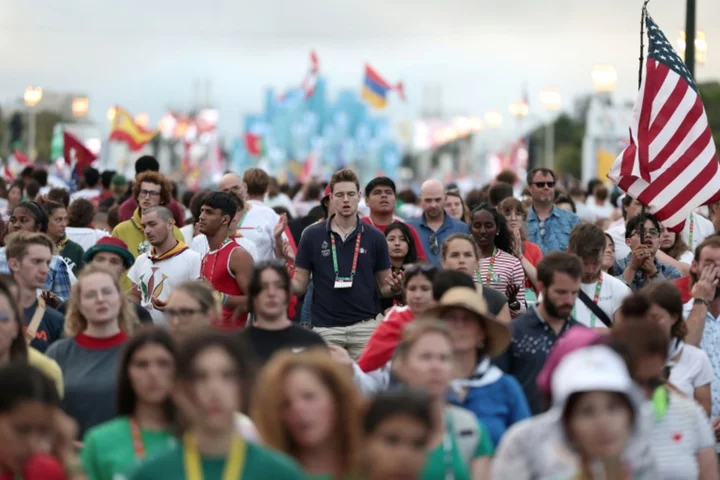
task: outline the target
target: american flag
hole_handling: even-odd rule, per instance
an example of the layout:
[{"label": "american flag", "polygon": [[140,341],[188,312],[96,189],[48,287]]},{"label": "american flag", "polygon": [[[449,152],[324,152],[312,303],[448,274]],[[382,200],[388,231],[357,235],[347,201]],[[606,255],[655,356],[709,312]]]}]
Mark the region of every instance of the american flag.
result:
[{"label": "american flag", "polygon": [[630,144],[615,161],[608,176],[619,187],[648,208],[669,230],[680,231],[692,211],[700,206],[720,200],[720,166],[706,114],[695,83],[685,65],[652,18],[646,13],[646,22],[649,44],[644,76],[633,111],[633,119],[630,129]]}]

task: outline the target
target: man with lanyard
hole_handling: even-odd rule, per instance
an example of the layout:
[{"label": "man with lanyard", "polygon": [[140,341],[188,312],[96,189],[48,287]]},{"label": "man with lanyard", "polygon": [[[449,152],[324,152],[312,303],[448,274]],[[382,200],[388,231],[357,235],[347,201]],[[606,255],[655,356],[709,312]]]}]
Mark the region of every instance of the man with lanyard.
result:
[{"label": "man with lanyard", "polygon": [[353,359],[357,359],[380,320],[378,316],[381,311],[379,294],[388,297],[396,295],[401,291],[402,274],[392,274],[387,241],[379,230],[361,221],[357,213],[360,193],[358,177],[351,169],[343,169],[334,173],[330,181],[331,201],[335,213],[326,221],[308,227],[303,233],[298,251],[295,274],[292,283],[292,292],[299,296],[305,293],[312,273],[314,286],[311,315],[314,328],[327,343],[345,348]]},{"label": "man with lanyard", "polygon": [[[287,220],[283,215],[279,220],[275,220],[276,213],[267,207],[248,200],[247,190],[242,180],[235,173],[228,173],[223,176],[219,183],[219,191],[230,193],[242,199],[245,203],[245,210],[237,225],[237,236],[246,238],[253,242],[257,249],[257,260],[267,260],[277,258],[285,258],[294,255],[294,244],[290,243],[285,231]],[[272,211],[271,215],[267,210]]]},{"label": "man with lanyard", "polygon": [[581,260],[575,255],[563,252],[551,252],[542,259],[537,267],[539,289],[542,297],[540,302],[512,321],[511,326],[513,332],[511,344],[503,354],[495,359],[495,364],[508,374],[513,375],[521,385],[533,414],[537,414],[547,409],[548,405],[544,405],[537,386],[537,378],[557,340],[573,326],[580,325],[571,315],[580,290],[583,267]]},{"label": "man with lanyard", "polygon": [[[148,171],[137,176],[133,191],[133,195],[138,205],[132,217],[128,220],[120,223],[113,229],[112,236],[123,240],[135,258],[142,254],[150,251],[151,247],[144,234],[141,220],[142,212],[148,208],[160,205],[165,206],[170,203],[171,197],[169,184],[164,176],[158,172]],[[183,235],[177,226],[173,224],[173,234],[176,239],[184,241]]]},{"label": "man with lanyard", "polygon": [[141,221],[144,233],[152,247],[152,251],[144,253],[138,257],[128,273],[128,278],[135,284],[131,290],[131,297],[150,312],[154,322],[160,324],[167,324],[163,312],[167,298],[176,286],[186,281],[199,279],[200,273],[201,255],[191,249],[182,241],[175,239],[172,233],[174,224],[172,212],[165,207],[157,206],[145,210]]},{"label": "man with lanyard", "polygon": [[[396,198],[396,186],[394,181],[387,177],[376,177],[368,183],[365,189],[365,195],[367,204],[370,210],[370,215],[362,218],[363,221],[372,225],[385,234],[386,227],[393,222],[404,222],[403,220],[394,215],[397,203]],[[416,231],[413,227],[408,225],[413,236],[414,241],[419,261],[425,262],[427,260],[422,243]]]},{"label": "man with lanyard", "polygon": [[444,209],[445,199],[445,190],[443,184],[438,180],[426,180],[421,187],[421,197],[423,212],[421,217],[408,220],[407,224],[415,229],[419,236],[426,256],[429,262],[441,268],[440,250],[444,240],[454,233],[469,233],[469,226],[463,222],[455,219],[446,214]]},{"label": "man with lanyard", "polygon": [[253,259],[246,250],[230,239],[230,224],[237,211],[237,205],[232,195],[222,192],[213,192],[203,199],[199,221],[200,232],[206,235],[210,250],[202,259],[201,268],[201,277],[207,280],[217,292],[222,306],[222,317],[216,324],[217,327],[231,330],[245,327],[247,319],[247,290],[250,277],[252,273]]},{"label": "man with lanyard", "polygon": [[566,251],[570,232],[574,226],[580,222],[580,218],[575,214],[556,207],[554,203],[555,197],[555,174],[552,170],[542,167],[538,167],[531,170],[527,176],[527,182],[532,198],[532,205],[529,209],[526,223],[529,235],[528,239],[540,247],[544,255],[552,251]]},{"label": "man with lanyard", "polygon": [[38,290],[42,288],[47,276],[54,246],[52,240],[43,233],[18,232],[9,236],[6,251],[8,264],[14,278],[19,286],[20,294],[20,305],[23,309],[23,316],[27,343],[32,347],[41,352],[45,352],[50,345],[61,337],[64,329],[64,317],[56,310],[47,306],[45,301],[42,297],[38,297]]},{"label": "man with lanyard", "polygon": [[620,309],[623,299],[632,292],[625,283],[614,277],[602,271],[602,259],[605,247],[606,237],[601,228],[591,223],[580,223],[574,227],[570,234],[568,248],[569,252],[578,256],[583,262],[584,268],[581,287],[572,315],[579,323],[592,328],[608,328],[614,323],[615,313]]},{"label": "man with lanyard", "polygon": [[661,227],[656,217],[652,215],[642,213],[630,219],[626,225],[625,242],[632,251],[627,257],[617,262],[618,271],[622,272],[620,278],[634,291],[638,290],[651,281],[662,280],[673,280],[681,277],[680,272],[671,265],[663,263],[657,258],[660,244]]}]

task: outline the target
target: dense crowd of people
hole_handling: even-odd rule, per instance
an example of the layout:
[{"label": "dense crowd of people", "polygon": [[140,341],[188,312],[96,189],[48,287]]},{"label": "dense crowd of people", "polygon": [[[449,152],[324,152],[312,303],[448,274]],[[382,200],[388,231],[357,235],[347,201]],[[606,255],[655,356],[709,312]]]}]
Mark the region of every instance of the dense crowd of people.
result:
[{"label": "dense crowd of people", "polygon": [[87,166],[76,191],[49,187],[46,170],[28,166],[10,186],[0,180],[0,480],[329,479],[516,480],[529,479],[719,479],[720,428],[720,202],[692,212],[682,232],[669,232],[635,199],[596,179],[586,186],[560,180],[553,170],[535,167],[524,180],[506,170],[485,187],[466,191],[430,178],[418,190],[399,190],[392,179],[378,176],[363,186],[352,169],[337,170],[328,181],[283,186],[260,168],[225,173],[214,191],[182,192],[160,172],[157,160],[145,155],[135,162],[135,179]]}]

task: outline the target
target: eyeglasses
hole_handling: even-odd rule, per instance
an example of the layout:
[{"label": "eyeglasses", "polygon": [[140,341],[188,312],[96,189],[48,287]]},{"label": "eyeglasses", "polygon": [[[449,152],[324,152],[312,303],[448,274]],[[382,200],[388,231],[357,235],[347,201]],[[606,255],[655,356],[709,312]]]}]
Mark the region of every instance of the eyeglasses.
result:
[{"label": "eyeglasses", "polygon": [[439,252],[439,242],[436,234],[434,233],[429,236],[430,248],[431,252],[436,256]]},{"label": "eyeglasses", "polygon": [[145,197],[147,196],[152,197],[156,197],[160,196],[161,192],[157,191],[141,189],[138,196],[141,197]]},{"label": "eyeglasses", "polygon": [[[660,234],[659,230],[653,229],[649,229],[645,231],[645,234],[650,236],[652,238],[659,238]],[[640,235],[640,232],[636,230],[630,235],[633,236]]]},{"label": "eyeglasses", "polygon": [[437,267],[432,264],[418,263],[416,264],[410,264],[403,267],[404,273],[410,275],[419,272],[427,273],[431,273],[437,271]]},{"label": "eyeglasses", "polygon": [[539,224],[539,235],[542,237],[544,237],[546,232],[545,227],[545,222],[543,221],[542,220]]},{"label": "eyeglasses", "polygon": [[554,181],[549,181],[547,182],[533,182],[533,185],[537,186],[539,188],[543,188],[545,187],[552,188],[555,186],[556,182]]}]

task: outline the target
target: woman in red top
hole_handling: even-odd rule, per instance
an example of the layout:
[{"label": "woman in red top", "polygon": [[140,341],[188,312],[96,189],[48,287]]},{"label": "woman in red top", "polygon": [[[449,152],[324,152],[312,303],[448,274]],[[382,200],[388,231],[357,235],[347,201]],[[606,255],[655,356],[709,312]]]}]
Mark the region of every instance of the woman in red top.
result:
[{"label": "woman in red top", "polygon": [[[77,432],[77,427],[60,411],[60,399],[54,383],[39,370],[29,365],[11,364],[0,368],[0,480],[12,480],[20,478],[24,480],[64,480],[69,479],[82,472],[72,441]],[[57,456],[49,455],[48,451],[53,451]]]},{"label": "woman in red top", "polygon": [[[521,201],[515,198],[511,197],[502,201],[498,206],[498,210],[505,218],[514,240],[514,247],[511,253],[520,260],[526,276],[526,288],[537,291],[537,272],[536,268],[542,257],[542,249],[536,244],[527,240],[527,231],[524,226],[524,223],[527,219],[527,210]],[[521,248],[517,248],[520,244]]]},{"label": "woman in red top", "polygon": [[387,313],[384,321],[380,323],[370,338],[358,361],[358,366],[365,372],[371,372],[385,366],[391,359],[396,346],[400,342],[404,327],[418,316],[434,305],[432,286],[437,269],[434,265],[422,264],[406,266],[404,273],[404,281],[403,296],[407,305],[393,307]]}]

